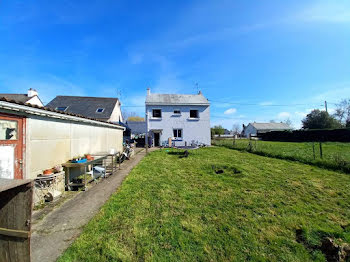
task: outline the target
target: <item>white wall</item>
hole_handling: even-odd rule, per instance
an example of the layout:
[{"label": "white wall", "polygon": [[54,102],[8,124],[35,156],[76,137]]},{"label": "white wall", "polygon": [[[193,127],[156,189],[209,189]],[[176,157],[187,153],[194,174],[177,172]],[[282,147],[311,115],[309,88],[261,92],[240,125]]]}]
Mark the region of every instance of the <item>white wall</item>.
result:
[{"label": "white wall", "polygon": [[118,102],[117,104],[116,104],[110,117],[108,120],[110,122],[118,123],[120,119],[121,122],[123,122],[123,119],[121,109],[121,105],[119,101]]},{"label": "white wall", "polygon": [[97,126],[64,120],[59,120],[47,117],[33,116],[27,117],[26,128],[26,157],[25,162],[26,170],[24,178],[34,178],[44,170],[66,162],[74,157],[83,155],[89,153],[91,154],[103,152],[108,152],[112,147],[118,151],[122,151],[123,130],[113,128]]},{"label": "white wall", "polygon": [[37,97],[39,96],[33,96],[33,97],[26,102],[26,103],[39,106],[42,107],[43,107],[43,105],[39,98]]}]

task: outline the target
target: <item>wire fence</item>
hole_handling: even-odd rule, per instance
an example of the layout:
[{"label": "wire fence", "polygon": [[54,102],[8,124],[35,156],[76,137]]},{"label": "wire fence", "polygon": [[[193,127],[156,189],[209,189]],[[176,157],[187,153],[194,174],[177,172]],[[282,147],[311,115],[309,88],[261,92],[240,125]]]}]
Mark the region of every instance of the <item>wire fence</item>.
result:
[{"label": "wire fence", "polygon": [[282,159],[302,162],[303,163],[315,165],[320,167],[335,170],[340,170],[350,174],[350,143],[330,142],[279,142],[263,141],[255,139],[216,138],[212,140],[212,145],[222,146],[233,149],[253,153],[260,155]]}]

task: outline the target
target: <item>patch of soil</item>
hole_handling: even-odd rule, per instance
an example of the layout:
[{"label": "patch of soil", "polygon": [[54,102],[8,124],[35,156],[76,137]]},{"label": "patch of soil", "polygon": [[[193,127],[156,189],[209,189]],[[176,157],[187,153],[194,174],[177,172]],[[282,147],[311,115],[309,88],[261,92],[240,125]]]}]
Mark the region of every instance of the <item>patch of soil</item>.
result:
[{"label": "patch of soil", "polygon": [[218,166],[212,165],[211,167],[215,174],[228,175],[236,175],[243,173],[240,170],[235,167],[231,166]]}]

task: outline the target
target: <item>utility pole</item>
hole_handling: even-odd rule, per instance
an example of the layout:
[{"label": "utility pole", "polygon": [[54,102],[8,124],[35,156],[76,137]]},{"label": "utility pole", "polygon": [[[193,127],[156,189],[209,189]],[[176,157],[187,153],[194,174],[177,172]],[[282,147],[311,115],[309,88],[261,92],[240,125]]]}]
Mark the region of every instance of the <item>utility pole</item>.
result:
[{"label": "utility pole", "polygon": [[325,105],[325,109],[328,114],[327,102],[328,101],[324,101]]},{"label": "utility pole", "polygon": [[146,156],[148,153],[148,113],[146,110],[146,131],[145,138],[146,152]]}]

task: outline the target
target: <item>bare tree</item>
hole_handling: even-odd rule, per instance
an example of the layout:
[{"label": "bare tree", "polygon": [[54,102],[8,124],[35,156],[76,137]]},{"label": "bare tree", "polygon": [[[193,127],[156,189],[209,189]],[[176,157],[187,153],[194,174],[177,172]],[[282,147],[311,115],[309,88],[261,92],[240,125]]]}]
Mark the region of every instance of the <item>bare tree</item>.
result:
[{"label": "bare tree", "polygon": [[237,124],[233,124],[232,131],[234,135],[239,135],[241,133],[241,129],[240,125],[236,123]]},{"label": "bare tree", "polygon": [[348,127],[350,126],[350,99],[342,99],[339,104],[336,104],[336,108],[335,110],[334,117],[338,119],[342,124]]}]

